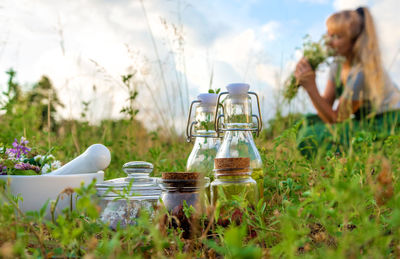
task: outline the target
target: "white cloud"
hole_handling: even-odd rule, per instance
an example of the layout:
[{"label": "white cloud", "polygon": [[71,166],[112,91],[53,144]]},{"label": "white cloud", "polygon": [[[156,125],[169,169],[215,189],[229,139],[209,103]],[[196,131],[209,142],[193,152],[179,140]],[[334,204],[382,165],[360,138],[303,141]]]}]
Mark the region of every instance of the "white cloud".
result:
[{"label": "white cloud", "polygon": [[275,40],[277,36],[279,28],[280,28],[280,23],[279,23],[276,21],[272,21],[267,23],[261,27],[261,32],[265,34],[266,38],[269,40]]},{"label": "white cloud", "polygon": [[[93,107],[100,107],[91,117],[98,118],[111,115],[117,116],[127,94],[119,79],[121,74],[125,74],[128,67],[141,68],[144,63],[136,57],[130,57],[125,45],[147,57],[150,75],[146,78],[149,88],[143,86],[139,89],[140,119],[157,118],[157,111],[154,107],[156,102],[160,105],[162,110],[166,110],[167,99],[174,100],[172,109],[176,116],[181,116],[179,95],[183,95],[185,110],[189,101],[199,93],[207,90],[212,69],[214,75],[213,84],[214,88],[222,88],[227,84],[234,81],[248,81],[253,88],[270,99],[270,92],[277,84],[277,77],[284,78],[291,71],[298,57],[292,58],[281,68],[271,61],[268,52],[279,50],[279,43],[286,41],[280,37],[285,28],[279,21],[266,21],[262,24],[258,24],[245,12],[240,12],[224,2],[214,1],[178,1],[183,4],[178,7],[177,2],[160,0],[144,1],[146,10],[165,73],[169,95],[165,91],[156,60],[155,53],[139,1],[53,1],[49,0],[31,1],[6,1],[0,10],[0,72],[12,66],[17,70],[19,82],[35,82],[44,73],[49,75],[62,95],[65,102],[69,105],[65,114],[79,114],[80,101],[93,100]],[[400,9],[397,0],[374,1],[371,8],[376,20],[381,36],[385,64],[390,64],[400,44],[400,32],[397,28],[400,22],[396,11]],[[180,56],[177,41],[173,31],[165,29],[159,20],[162,16],[170,23],[180,24],[177,13],[181,14],[183,29],[185,59]],[[334,5],[335,9],[354,8],[367,2],[365,1],[351,1],[335,0]],[[400,62],[395,62],[391,71],[400,83]],[[185,85],[185,75],[187,76],[189,91],[189,99],[185,90],[179,94],[177,85]],[[321,20],[321,25],[312,27],[308,31],[313,35],[319,34],[324,24]],[[302,0],[314,4],[325,4],[326,0]],[[5,73],[0,73],[0,82],[6,82]],[[250,5],[246,0],[243,4],[243,9],[247,9]],[[62,39],[65,49],[65,56],[61,51]],[[97,85],[97,92],[93,93],[93,84]],[[63,33],[63,38],[60,37],[59,28]],[[89,60],[97,61],[98,66]]]},{"label": "white cloud", "polygon": [[[273,62],[268,54],[277,49],[285,52],[276,45],[288,39],[282,39],[282,31],[284,27],[280,22],[264,20],[261,24],[257,22],[245,12],[240,13],[225,2],[213,1],[193,1],[143,1],[162,64],[158,62],[141,6],[139,1],[57,1],[45,0],[20,2],[9,0],[0,11],[0,41],[9,33],[7,45],[2,56],[0,42],[0,70],[4,70],[10,66],[16,67],[20,82],[35,82],[43,72],[49,75],[59,90],[68,107],[64,112],[65,116],[79,116],[81,109],[81,101],[91,100],[94,112],[91,116],[93,120],[112,115],[119,116],[119,111],[127,97],[127,93],[119,79],[129,69],[139,69],[146,64],[149,75],[145,78],[148,84],[139,89],[140,118],[150,123],[160,118],[155,104],[168,115],[171,111],[176,120],[182,119],[181,100],[187,112],[189,101],[199,93],[208,90],[211,72],[213,70],[213,87],[224,88],[226,84],[237,81],[246,81],[266,99],[266,110],[270,110],[268,103],[273,97],[271,93],[282,78],[292,70],[286,67],[294,65],[294,60],[282,65],[282,69]],[[181,57],[176,35],[171,24],[181,25],[177,13],[181,14],[183,32],[185,58]],[[130,57],[125,44],[135,51],[139,51],[138,55]],[[164,88],[159,66],[163,67],[167,89]],[[160,17],[165,18],[169,25],[168,31],[160,21]],[[188,82],[189,92],[188,99],[185,87],[185,75]],[[313,3],[325,3],[325,0],[307,0]],[[65,56],[61,51],[61,40],[65,46]],[[319,27],[310,29],[315,35],[320,29]],[[0,81],[5,83],[5,76],[0,73]],[[177,129],[184,129],[182,120]],[[58,32],[60,28],[64,34],[62,39]],[[248,8],[249,3],[243,3],[243,9]],[[148,57],[147,61],[142,61],[139,57]],[[167,99],[172,107],[169,112]],[[93,85],[97,86],[96,92],[93,91]],[[181,93],[177,90],[181,85]],[[91,60],[97,61],[97,66]],[[183,4],[177,7],[178,2]]]},{"label": "white cloud", "polygon": [[[94,121],[111,116],[120,116],[119,112],[128,96],[126,90],[120,80],[120,75],[126,73],[126,68],[139,65],[137,59],[132,59],[129,55],[125,43],[133,49],[140,49],[141,54],[150,57],[149,63],[153,64],[156,58],[152,47],[146,22],[139,2],[122,1],[118,3],[87,1],[44,1],[6,2],[0,11],[1,35],[9,35],[7,39],[0,39],[5,42],[2,52],[0,44],[0,70],[4,71],[12,66],[18,73],[18,80],[23,83],[27,82],[34,83],[43,74],[49,75],[67,107],[62,112],[63,117],[79,117],[82,110],[82,101],[92,101],[91,106],[95,111],[91,117]],[[154,108],[153,96],[161,103],[167,99],[157,89],[161,88],[158,69],[156,69],[152,78],[148,78],[149,87],[140,89],[139,97],[140,110],[139,117],[149,120],[155,114],[162,116],[157,109],[152,111],[148,107]],[[167,16],[171,14],[156,1],[145,1],[149,22],[162,59],[168,54],[168,48],[162,45],[162,40],[166,32],[160,22],[160,16]],[[5,75],[1,72],[0,77],[2,83],[6,81]],[[64,54],[61,45],[65,48]],[[97,90],[93,91],[94,84]]]},{"label": "white cloud", "polygon": [[334,8],[337,10],[353,9],[357,8],[361,6],[365,6],[367,5],[369,1],[367,0],[335,0],[333,4]]},{"label": "white cloud", "polygon": [[277,67],[273,65],[269,64],[258,64],[256,67],[256,74],[260,81],[267,83],[267,84],[276,88],[279,87],[279,81],[278,75],[279,77],[279,71]]}]

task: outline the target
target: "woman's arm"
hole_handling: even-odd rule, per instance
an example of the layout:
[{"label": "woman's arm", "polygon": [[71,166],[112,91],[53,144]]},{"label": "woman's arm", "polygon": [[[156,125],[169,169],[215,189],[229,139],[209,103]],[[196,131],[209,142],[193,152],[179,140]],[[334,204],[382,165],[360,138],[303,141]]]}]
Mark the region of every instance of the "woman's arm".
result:
[{"label": "woman's arm", "polygon": [[315,72],[311,68],[308,62],[305,58],[302,58],[296,66],[295,75],[298,81],[304,88],[307,92],[318,114],[323,121],[329,123],[334,123],[345,120],[350,117],[350,115],[357,111],[360,106],[360,101],[355,101],[347,100],[343,98],[340,98],[338,108],[334,111],[332,107],[335,99],[335,87],[334,83],[330,80],[328,81],[326,89],[323,96],[321,96],[317,88],[315,80]]},{"label": "woman's arm", "polygon": [[333,81],[329,79],[326,86],[323,95],[322,93],[322,98],[324,98],[328,103],[332,108],[333,106],[334,102],[336,98],[336,92],[335,90],[336,86],[334,82]]},{"label": "woman's arm", "polygon": [[[334,102],[336,98],[336,93],[335,89],[336,87],[334,83],[330,80],[329,79],[325,88],[324,92],[321,97],[326,101],[331,108],[333,107]],[[326,122],[330,121],[329,120],[328,118],[324,116],[321,112],[317,110],[317,114],[318,114],[320,118]]]},{"label": "woman's arm", "polygon": [[318,114],[323,121],[329,123],[335,123],[337,120],[338,115],[337,112],[332,109],[332,104],[326,99],[322,97],[319,93],[316,85],[315,80],[314,81],[307,84],[302,84],[303,86],[307,92]]}]

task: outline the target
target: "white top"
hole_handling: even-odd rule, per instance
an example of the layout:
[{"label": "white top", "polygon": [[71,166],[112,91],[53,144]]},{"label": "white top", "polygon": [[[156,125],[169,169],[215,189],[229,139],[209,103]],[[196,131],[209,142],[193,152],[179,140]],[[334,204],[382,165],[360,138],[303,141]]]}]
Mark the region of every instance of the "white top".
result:
[{"label": "white top", "polygon": [[[366,87],[365,78],[364,73],[360,67],[361,66],[353,66],[350,71],[347,78],[347,83],[342,94],[342,96],[346,99],[357,101],[370,101],[367,97],[368,95]],[[383,93],[384,97],[382,102],[378,108],[377,106],[377,113],[383,113],[387,111],[396,110],[400,110],[400,91],[396,85],[391,80],[385,71],[385,83],[383,86]],[[335,62],[331,65],[329,78],[337,85],[339,84],[343,84],[340,79],[339,63]]]},{"label": "white top", "polygon": [[226,87],[230,95],[236,95],[247,94],[249,90],[250,86],[249,84],[243,83],[234,83],[227,85],[227,87]]},{"label": "white top", "polygon": [[203,93],[198,95],[198,99],[201,101],[201,105],[204,106],[216,106],[216,102],[217,102],[218,95],[214,93]]}]

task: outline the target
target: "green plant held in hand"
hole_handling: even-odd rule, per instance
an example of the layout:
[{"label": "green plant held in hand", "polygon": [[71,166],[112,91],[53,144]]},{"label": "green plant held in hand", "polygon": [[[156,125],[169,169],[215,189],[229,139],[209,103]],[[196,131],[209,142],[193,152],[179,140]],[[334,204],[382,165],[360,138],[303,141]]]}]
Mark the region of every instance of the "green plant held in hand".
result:
[{"label": "green plant held in hand", "polygon": [[[323,37],[317,42],[312,41],[309,35],[305,35],[302,49],[303,55],[308,61],[311,67],[315,71],[320,64],[326,61],[328,57],[333,56],[333,50],[332,50],[326,46],[325,38]],[[293,73],[289,77],[284,84],[284,98],[289,101],[293,99],[296,95],[298,91],[299,85]]]}]

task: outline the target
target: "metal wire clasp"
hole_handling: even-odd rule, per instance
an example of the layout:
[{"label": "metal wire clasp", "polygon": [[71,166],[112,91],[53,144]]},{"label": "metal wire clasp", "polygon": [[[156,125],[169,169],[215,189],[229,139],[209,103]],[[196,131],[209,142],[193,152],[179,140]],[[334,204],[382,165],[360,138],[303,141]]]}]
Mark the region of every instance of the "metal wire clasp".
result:
[{"label": "metal wire clasp", "polygon": [[[216,111],[214,119],[215,130],[217,134],[217,138],[221,136],[219,135],[225,131],[249,131],[256,132],[257,137],[258,136],[262,129],[262,116],[261,112],[259,99],[258,95],[254,92],[248,92],[249,95],[252,95],[256,97],[258,113],[258,117],[256,114],[252,114],[251,116],[256,118],[257,123],[257,127],[253,128],[247,128],[249,129],[243,128],[230,128],[228,129],[224,128],[220,128],[220,119],[225,117],[224,116],[224,107],[222,103],[220,102],[221,98],[221,96],[230,94],[228,93],[230,92],[221,92],[218,96],[217,102]],[[222,113],[218,115],[218,109],[221,105],[222,109]]]},{"label": "metal wire clasp", "polygon": [[193,125],[197,124],[197,121],[192,121],[194,122],[190,123],[191,116],[193,105],[196,103],[201,103],[201,101],[199,100],[194,100],[193,102],[192,100],[190,107],[188,115],[186,131],[186,140],[187,142],[191,142],[191,140],[194,136],[193,137],[192,131]]},{"label": "metal wire clasp", "polygon": [[[192,121],[191,123],[191,115],[193,108],[194,104],[199,103],[201,103],[201,100],[193,100],[190,106],[187,122],[186,131],[186,138],[187,142],[191,142],[192,140],[192,138],[199,137],[213,138],[217,137],[215,133],[215,132],[212,134],[193,134],[193,128],[197,123],[198,125],[198,121]],[[217,111],[218,113],[218,108]]]}]

